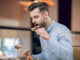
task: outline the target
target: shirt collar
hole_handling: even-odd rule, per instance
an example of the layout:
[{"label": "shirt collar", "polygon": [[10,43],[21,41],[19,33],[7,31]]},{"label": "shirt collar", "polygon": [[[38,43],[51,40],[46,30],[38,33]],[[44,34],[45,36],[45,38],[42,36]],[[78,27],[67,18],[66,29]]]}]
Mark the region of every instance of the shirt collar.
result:
[{"label": "shirt collar", "polygon": [[49,32],[50,32],[53,26],[54,21],[55,22],[54,19],[46,30]]}]

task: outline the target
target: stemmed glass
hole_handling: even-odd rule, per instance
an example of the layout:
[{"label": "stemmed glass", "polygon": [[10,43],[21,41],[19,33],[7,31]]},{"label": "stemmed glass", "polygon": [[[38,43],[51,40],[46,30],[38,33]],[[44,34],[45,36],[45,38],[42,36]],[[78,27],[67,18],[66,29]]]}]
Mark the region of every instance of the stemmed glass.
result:
[{"label": "stemmed glass", "polygon": [[22,46],[22,41],[18,38],[16,38],[14,44],[14,46],[17,51],[17,58],[19,55],[19,51],[21,50]]}]

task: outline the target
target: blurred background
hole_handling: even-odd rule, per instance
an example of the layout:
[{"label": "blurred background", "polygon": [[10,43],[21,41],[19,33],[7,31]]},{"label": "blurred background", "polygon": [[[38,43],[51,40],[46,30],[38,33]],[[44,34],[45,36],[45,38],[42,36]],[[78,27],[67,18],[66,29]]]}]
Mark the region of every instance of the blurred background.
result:
[{"label": "blurred background", "polygon": [[[22,51],[18,53],[21,55],[23,50],[27,50],[27,49],[32,51],[32,54],[37,54],[41,52],[40,42],[38,38],[36,38],[36,36],[34,32],[31,32],[27,30],[27,27],[31,27],[32,26],[31,22],[32,23],[30,19],[29,18],[29,12],[25,11],[24,11],[23,7],[24,8],[23,6],[19,4],[19,1],[28,1],[26,0],[0,0],[0,54],[2,57],[1,53],[6,56],[11,57],[15,57],[17,56],[17,52],[14,47],[14,43],[17,37],[21,43],[22,47],[21,50]],[[74,60],[80,60],[80,0],[52,0],[56,3],[55,4],[54,6],[50,6],[49,9],[50,14],[51,18],[55,20],[57,22],[61,23],[65,25],[71,30],[72,34],[72,40],[73,38],[72,42],[74,51]]]}]

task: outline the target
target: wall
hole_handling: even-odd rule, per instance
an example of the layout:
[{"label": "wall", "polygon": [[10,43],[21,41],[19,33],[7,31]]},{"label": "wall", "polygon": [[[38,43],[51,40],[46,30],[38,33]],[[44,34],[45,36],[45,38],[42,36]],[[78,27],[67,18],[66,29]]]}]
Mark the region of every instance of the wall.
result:
[{"label": "wall", "polygon": [[49,9],[50,15],[52,19],[58,22],[58,0],[53,0],[55,4],[55,5],[50,7]]},{"label": "wall", "polygon": [[[32,25],[30,24],[31,22],[29,18],[29,13],[24,11],[23,8],[23,6],[19,5],[18,1],[19,3],[19,0],[0,0],[0,26],[6,26],[19,27],[29,27]],[[16,31],[12,30],[14,31],[4,30],[0,30],[0,37],[14,37],[14,38],[18,37],[23,40],[23,44],[22,42],[23,46],[24,44],[23,49],[31,49],[31,32],[25,31]],[[51,18],[55,20],[56,21],[58,21],[58,0],[52,0],[55,2],[55,6],[51,6],[49,9]]]},{"label": "wall", "polygon": [[[71,26],[73,27],[71,28],[72,32],[80,32],[80,0],[72,0],[72,24],[71,22],[72,25]],[[73,41],[74,53],[74,60],[80,60],[80,34],[77,34],[73,33],[72,35],[73,37]],[[75,46],[75,47],[74,48],[74,46]]]},{"label": "wall", "polygon": [[[26,12],[23,12],[23,9],[21,5],[20,6],[18,2],[19,2],[19,0],[0,0],[0,26],[11,26],[11,27],[26,27],[27,26],[27,27],[30,27],[30,21],[28,20],[28,18],[25,17],[29,17],[26,15],[25,14],[28,14]],[[0,38],[6,38],[6,37],[9,37],[9,38],[12,37],[12,38],[17,38],[17,37],[24,41],[22,41],[22,44],[23,44],[23,48],[21,49],[26,50],[26,49],[31,49],[31,33],[27,31],[15,31],[15,30],[0,30]],[[25,14],[24,13],[25,13]],[[25,15],[25,16],[24,15]],[[25,18],[26,18],[26,19]],[[28,21],[27,21],[28,20]],[[22,55],[22,54],[21,54]]]}]

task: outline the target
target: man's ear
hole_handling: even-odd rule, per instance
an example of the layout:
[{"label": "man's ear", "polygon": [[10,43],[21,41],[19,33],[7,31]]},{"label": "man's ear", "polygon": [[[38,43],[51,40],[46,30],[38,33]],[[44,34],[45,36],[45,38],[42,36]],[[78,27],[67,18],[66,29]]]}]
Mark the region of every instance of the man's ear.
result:
[{"label": "man's ear", "polygon": [[48,17],[48,12],[46,11],[44,11],[44,17],[48,18],[46,17]]}]

